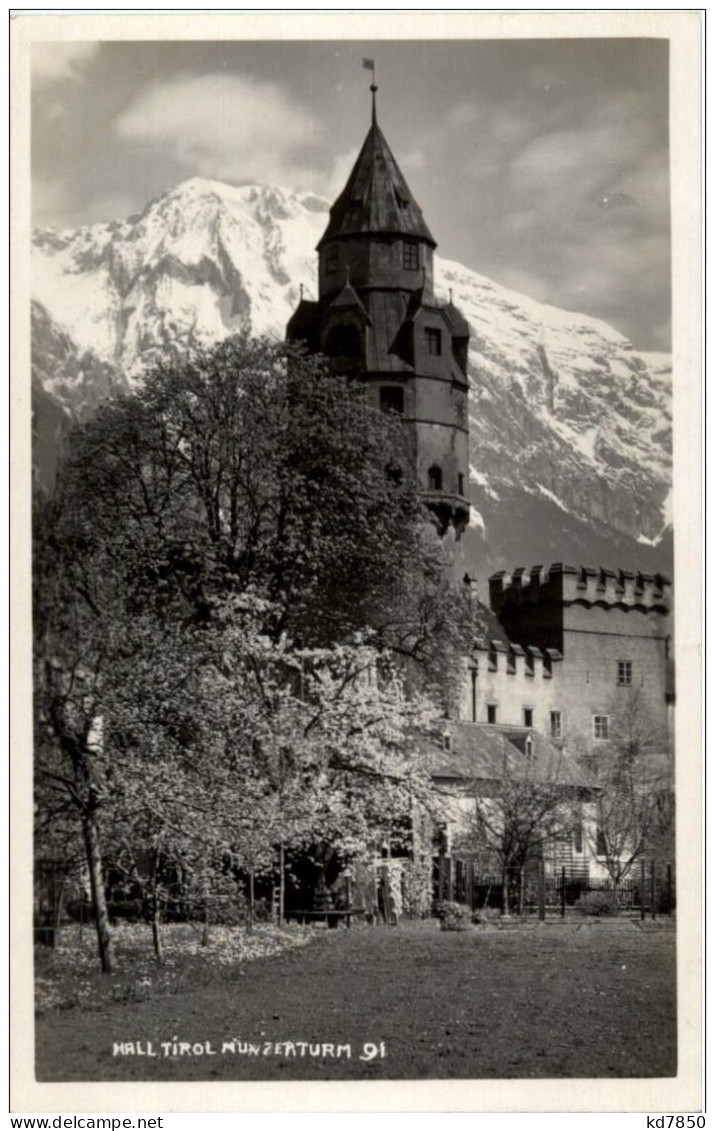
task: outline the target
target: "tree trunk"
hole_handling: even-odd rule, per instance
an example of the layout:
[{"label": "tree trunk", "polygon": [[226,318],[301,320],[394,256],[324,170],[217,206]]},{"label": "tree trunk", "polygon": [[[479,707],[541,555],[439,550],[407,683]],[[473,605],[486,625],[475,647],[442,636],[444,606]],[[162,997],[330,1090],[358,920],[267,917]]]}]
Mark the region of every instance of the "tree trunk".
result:
[{"label": "tree trunk", "polygon": [[157,848],[153,857],[151,877],[151,906],[152,916],[151,921],[153,945],[156,961],[160,964],[163,960],[163,951],[160,930],[159,876],[160,862],[160,848]]},{"label": "tree trunk", "polygon": [[254,920],[255,888],[255,879],[253,867],[251,867],[249,874],[249,889],[248,912],[248,929],[249,933],[252,932]]},{"label": "tree trunk", "polygon": [[505,867],[502,871],[502,915],[505,917],[509,917],[509,900],[508,877],[508,872]]},{"label": "tree trunk", "polygon": [[113,946],[111,938],[104,886],[97,824],[93,813],[83,816],[83,833],[90,880],[92,904],[95,919],[101,968],[103,973],[112,973],[115,967]]},{"label": "tree trunk", "polygon": [[285,905],[285,865],[284,846],[281,841],[279,848],[279,894],[278,917],[278,924],[280,928],[284,925]]},{"label": "tree trunk", "polygon": [[152,930],[152,938],[155,956],[158,963],[163,962],[163,950],[160,929],[160,918],[159,914],[158,901],[154,898],[153,905],[153,911],[151,924]]}]

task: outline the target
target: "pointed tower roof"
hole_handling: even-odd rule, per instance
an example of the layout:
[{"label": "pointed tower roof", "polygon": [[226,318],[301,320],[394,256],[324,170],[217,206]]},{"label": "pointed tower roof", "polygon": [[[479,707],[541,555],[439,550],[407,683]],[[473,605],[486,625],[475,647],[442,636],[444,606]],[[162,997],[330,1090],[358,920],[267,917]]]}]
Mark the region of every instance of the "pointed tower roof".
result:
[{"label": "pointed tower roof", "polygon": [[372,124],[344,189],[331,208],[329,224],[319,243],[318,249],[328,240],[347,235],[385,233],[410,236],[423,240],[436,248],[436,243],[423,219],[422,214],[377,123],[374,110]]}]

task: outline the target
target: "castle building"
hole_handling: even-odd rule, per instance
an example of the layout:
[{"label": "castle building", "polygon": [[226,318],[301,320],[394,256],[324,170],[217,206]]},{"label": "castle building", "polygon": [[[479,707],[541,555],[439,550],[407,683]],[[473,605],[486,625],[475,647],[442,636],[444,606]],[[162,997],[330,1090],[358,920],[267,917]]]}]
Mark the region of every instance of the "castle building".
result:
[{"label": "castle building", "polygon": [[460,717],[471,721],[533,728],[574,754],[596,756],[610,738],[627,701],[638,700],[640,713],[647,719],[654,744],[668,747],[672,694],[668,679],[670,583],[665,576],[571,566],[558,563],[546,568],[539,566],[494,574],[489,581],[490,614],[488,638],[478,645],[470,662]]},{"label": "castle building", "polygon": [[[481,607],[487,630],[466,661],[458,718],[446,722],[444,747],[425,746],[437,788],[464,789],[463,802],[475,788],[492,797],[504,767],[529,758],[544,774],[562,773],[565,796],[581,798],[586,813],[597,780],[590,771],[615,734],[624,705],[636,700],[664,770],[658,782],[672,784],[672,689],[669,679],[670,582],[664,576],[559,564],[496,573],[489,580],[489,606]],[[378,124],[373,83],[372,123],[346,184],[331,209],[328,225],[318,245],[318,300],[302,299],[287,327],[287,337],[325,355],[333,372],[366,382],[375,406],[401,416],[421,491],[443,534],[452,528],[458,537],[469,521],[468,350],[470,327],[453,303],[437,303],[432,285],[435,241]],[[570,843],[555,844],[549,867],[567,867],[574,876],[604,873],[602,862],[591,860],[580,823]],[[451,831],[446,829],[442,851],[450,859]]]},{"label": "castle building", "polygon": [[433,293],[433,255],[436,243],[377,122],[374,84],[371,126],[345,187],[330,210],[330,221],[317,247],[319,259],[319,293],[317,301],[302,300],[286,328],[289,340],[303,340],[311,350],[325,354],[334,372],[366,381],[375,406],[403,417],[409,449],[423,495],[443,532],[452,525],[459,536],[469,519],[468,391],[467,362],[469,327],[453,303],[438,304]]}]

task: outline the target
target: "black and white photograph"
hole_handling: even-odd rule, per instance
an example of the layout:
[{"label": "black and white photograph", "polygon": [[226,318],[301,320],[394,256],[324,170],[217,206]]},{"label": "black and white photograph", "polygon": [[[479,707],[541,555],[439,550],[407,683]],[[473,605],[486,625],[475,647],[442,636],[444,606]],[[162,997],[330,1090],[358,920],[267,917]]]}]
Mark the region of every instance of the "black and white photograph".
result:
[{"label": "black and white photograph", "polygon": [[[471,1086],[463,1111],[497,1081],[513,1085],[509,1110],[590,1110],[583,1082],[642,1111],[687,1077],[692,1111],[698,1104],[699,789],[697,547],[684,552],[684,536],[698,534],[699,387],[697,151],[675,159],[678,113],[699,114],[698,97],[674,80],[698,66],[698,13],[644,13],[556,18],[443,14],[444,28],[372,13],[318,14],[171,18],[74,16],[16,17],[15,75],[26,75],[27,116],[15,124],[15,179],[22,178],[15,319],[29,335],[12,377],[24,408],[12,421],[28,466],[14,477],[23,501],[27,648],[16,783],[14,958],[30,986],[21,1042],[31,1057],[17,1110],[168,1110],[171,1084],[197,1085],[207,1106],[214,1087],[234,1085],[223,1110],[244,1110],[244,1084],[349,1083],[353,1111],[376,1082]],[[42,1088],[75,1085],[65,1109]],[[691,196],[682,193],[684,169],[696,169]]]}]

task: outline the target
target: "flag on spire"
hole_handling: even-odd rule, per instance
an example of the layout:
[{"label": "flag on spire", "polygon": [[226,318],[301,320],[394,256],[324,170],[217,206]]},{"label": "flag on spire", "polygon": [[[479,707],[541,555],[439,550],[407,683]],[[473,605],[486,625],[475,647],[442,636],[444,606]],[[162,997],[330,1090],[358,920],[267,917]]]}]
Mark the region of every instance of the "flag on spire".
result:
[{"label": "flag on spire", "polygon": [[375,71],[375,63],[374,59],[363,58],[362,63],[362,68],[370,70],[374,75]]}]

